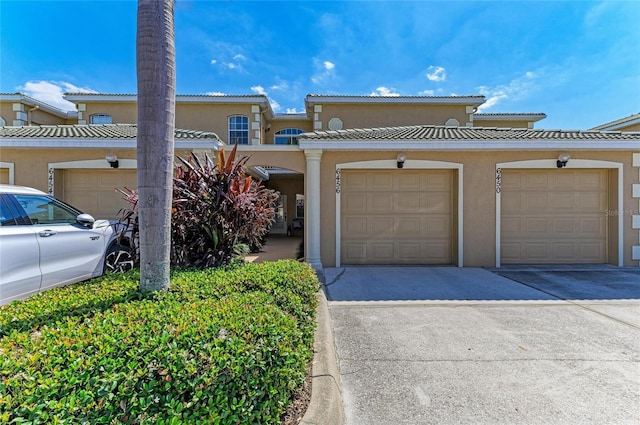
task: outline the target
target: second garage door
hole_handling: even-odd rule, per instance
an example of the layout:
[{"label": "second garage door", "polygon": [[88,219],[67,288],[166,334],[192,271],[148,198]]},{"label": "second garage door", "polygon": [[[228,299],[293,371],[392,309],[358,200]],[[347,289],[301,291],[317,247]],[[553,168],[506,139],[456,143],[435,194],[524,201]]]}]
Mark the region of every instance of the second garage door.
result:
[{"label": "second garage door", "polygon": [[115,188],[122,188],[137,189],[137,177],[135,169],[110,169],[106,170],[86,169],[71,169],[63,171],[63,193],[61,198],[82,211],[90,214],[97,219],[112,219],[117,218],[118,211],[122,208],[130,208],[129,204],[122,199],[123,195],[115,191]]},{"label": "second garage door", "polygon": [[454,212],[453,197],[454,179],[452,170],[357,170],[343,170],[341,182],[341,262],[346,264],[453,264]]},{"label": "second garage door", "polygon": [[550,264],[605,263],[607,259],[607,219],[605,213],[607,206],[608,175],[606,170],[587,169],[583,170],[556,169],[552,170],[502,170],[501,262],[505,264]]}]

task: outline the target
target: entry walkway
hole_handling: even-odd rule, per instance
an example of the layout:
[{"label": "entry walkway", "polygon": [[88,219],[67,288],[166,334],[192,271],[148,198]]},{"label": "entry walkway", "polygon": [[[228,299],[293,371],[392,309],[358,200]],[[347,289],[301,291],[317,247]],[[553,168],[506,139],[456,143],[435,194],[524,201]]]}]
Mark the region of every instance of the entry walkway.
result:
[{"label": "entry walkway", "polygon": [[[576,292],[580,286],[574,273],[568,293],[577,298],[563,298],[562,271],[555,280],[548,270],[540,282],[527,273],[524,284],[484,269],[436,267],[350,267],[341,269],[325,269],[329,306],[339,366],[347,425],[444,424],[636,424],[640,419],[640,270],[622,270],[607,272],[583,284],[589,287],[585,297]],[[597,285],[608,286],[598,297]],[[549,280],[555,285],[553,290],[546,290]],[[618,290],[607,282],[619,282]]]},{"label": "entry walkway", "polygon": [[266,241],[259,253],[251,253],[245,257],[245,261],[260,263],[266,261],[276,261],[282,259],[295,259],[298,248],[303,239],[301,236],[268,236]]}]

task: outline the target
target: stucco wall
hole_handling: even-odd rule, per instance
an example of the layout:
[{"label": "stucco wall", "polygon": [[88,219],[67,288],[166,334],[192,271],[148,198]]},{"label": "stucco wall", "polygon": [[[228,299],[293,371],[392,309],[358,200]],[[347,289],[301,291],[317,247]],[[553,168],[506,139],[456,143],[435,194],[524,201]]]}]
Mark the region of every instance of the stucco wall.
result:
[{"label": "stucco wall", "polygon": [[322,112],[318,112],[318,118],[322,123],[322,130],[328,129],[328,123],[331,118],[340,118],[343,123],[343,129],[356,128],[386,127],[410,125],[444,125],[447,120],[451,118],[458,120],[461,126],[465,126],[470,117],[466,110],[466,105],[423,105],[389,104],[322,104]]}]

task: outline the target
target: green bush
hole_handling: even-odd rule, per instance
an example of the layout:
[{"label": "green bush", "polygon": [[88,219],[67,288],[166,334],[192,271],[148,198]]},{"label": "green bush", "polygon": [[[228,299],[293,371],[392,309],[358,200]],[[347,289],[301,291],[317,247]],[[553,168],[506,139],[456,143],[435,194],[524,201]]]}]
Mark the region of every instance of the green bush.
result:
[{"label": "green bush", "polygon": [[[175,167],[174,176],[171,227],[171,266],[182,268],[188,267],[207,268],[228,264],[236,256],[259,250],[271,225],[275,220],[275,206],[278,199],[278,192],[267,188],[247,175],[244,167],[249,157],[236,158],[236,144],[227,158],[223,149],[218,154],[217,162],[207,155],[202,160],[193,154],[187,159],[178,156],[179,164]],[[131,207],[120,211],[122,225],[118,227],[123,242],[133,250],[135,263],[139,261],[137,248],[139,233],[137,210],[138,192],[125,188],[118,190]]]},{"label": "green bush", "polygon": [[137,272],[107,276],[82,284],[51,290],[25,300],[0,308],[0,423],[120,424],[277,424],[291,397],[301,387],[312,352],[313,329],[318,282],[311,268],[295,261],[280,262],[231,267],[225,270],[185,271],[172,272],[171,291],[142,296],[137,291]]}]

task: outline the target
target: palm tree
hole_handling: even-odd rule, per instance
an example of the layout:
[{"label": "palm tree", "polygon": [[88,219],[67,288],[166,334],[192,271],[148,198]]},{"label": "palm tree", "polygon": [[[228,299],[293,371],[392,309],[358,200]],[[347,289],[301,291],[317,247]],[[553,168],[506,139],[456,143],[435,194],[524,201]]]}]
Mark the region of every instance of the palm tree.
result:
[{"label": "palm tree", "polygon": [[138,93],[137,170],[139,197],[138,204],[140,239],[140,290],[144,292],[169,289],[171,226],[172,181],[174,146],[175,116],[175,46],[174,23],[174,0],[139,0],[137,14],[137,36],[136,40]]}]

